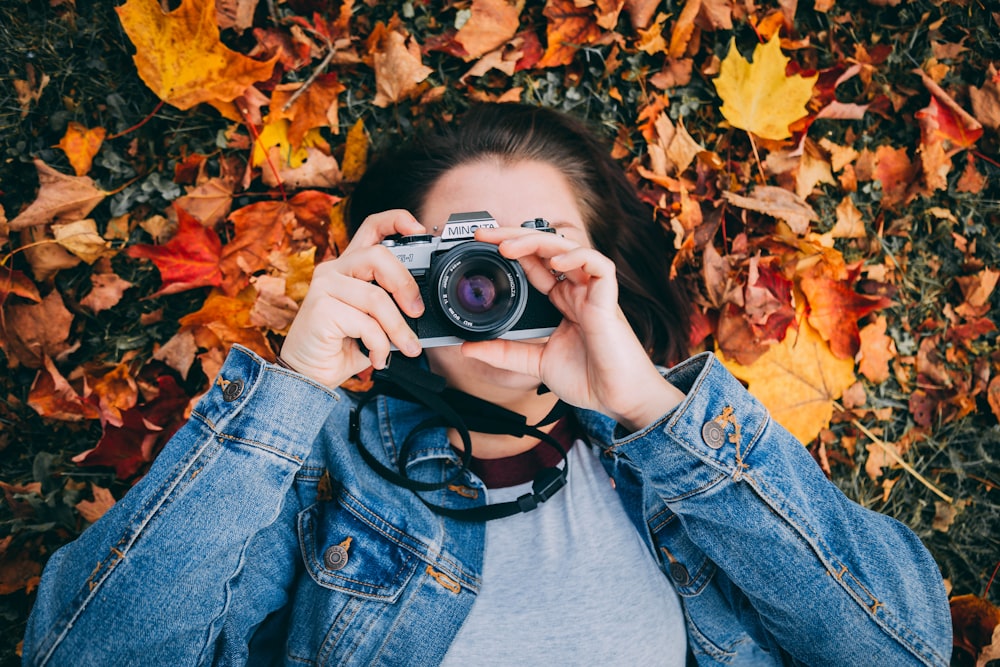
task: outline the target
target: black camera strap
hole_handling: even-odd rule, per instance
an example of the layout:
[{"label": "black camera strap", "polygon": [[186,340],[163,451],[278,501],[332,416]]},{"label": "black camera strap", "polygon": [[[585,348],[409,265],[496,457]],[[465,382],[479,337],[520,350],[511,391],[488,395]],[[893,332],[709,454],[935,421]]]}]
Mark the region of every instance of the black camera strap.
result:
[{"label": "black camera strap", "polygon": [[[560,400],[542,421],[535,425],[528,425],[525,416],[479,398],[446,386],[444,378],[401,358],[391,355],[385,368],[373,372],[374,386],[361,397],[350,415],[349,438],[356,446],[362,458],[371,469],[389,482],[410,490],[431,510],[441,515],[460,520],[482,522],[497,519],[532,510],[553,496],[566,483],[568,468],[565,448],[554,438],[539,428],[556,421],[569,411],[569,406]],[[471,508],[450,508],[432,503],[421,497],[420,492],[439,490],[455,484],[465,477],[472,459],[472,448],[470,431],[518,436],[532,436],[554,448],[563,459],[563,467],[545,467],[536,474],[531,491],[512,501]],[[398,454],[398,469],[394,470],[380,462],[362,442],[360,422],[361,410],[379,394],[423,405],[433,411],[435,415],[417,424],[405,438]],[[442,482],[424,482],[410,478],[406,473],[406,462],[416,435],[425,429],[449,426],[455,428],[462,441],[463,447],[457,471]]]}]

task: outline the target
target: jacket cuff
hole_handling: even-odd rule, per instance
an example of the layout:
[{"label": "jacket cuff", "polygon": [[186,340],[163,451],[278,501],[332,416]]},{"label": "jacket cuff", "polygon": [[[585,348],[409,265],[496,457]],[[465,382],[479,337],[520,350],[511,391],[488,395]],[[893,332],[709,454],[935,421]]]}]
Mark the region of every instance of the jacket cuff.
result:
[{"label": "jacket cuff", "polygon": [[229,437],[267,447],[277,454],[299,461],[307,457],[322,426],[332,411],[339,406],[348,407],[340,394],[292,370],[268,362],[247,348],[235,344],[206,394],[199,400],[192,413],[192,417],[202,420],[212,429]]},{"label": "jacket cuff", "polygon": [[[669,502],[699,491],[719,480],[720,476],[729,476],[739,480],[747,458],[770,421],[769,413],[723,365],[714,354],[706,351],[671,369],[664,377],[687,396],[680,404],[657,421],[639,432],[626,435],[619,426],[612,443],[612,453],[625,457],[637,465]],[[802,447],[791,435],[778,441]]]}]

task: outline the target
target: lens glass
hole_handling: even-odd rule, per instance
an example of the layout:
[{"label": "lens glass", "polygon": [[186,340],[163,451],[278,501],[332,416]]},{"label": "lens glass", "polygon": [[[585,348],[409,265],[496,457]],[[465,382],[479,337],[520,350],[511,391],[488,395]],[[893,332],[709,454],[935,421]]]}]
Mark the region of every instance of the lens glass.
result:
[{"label": "lens glass", "polygon": [[456,282],[456,299],[461,308],[471,313],[485,313],[494,307],[497,293],[496,286],[491,278],[480,273],[465,272]]},{"label": "lens glass", "polygon": [[446,321],[456,328],[459,336],[469,340],[495,338],[510,329],[523,314],[527,293],[527,282],[519,263],[501,257],[495,245],[472,241],[459,245],[448,252],[435,267],[433,282],[437,287],[438,304]]}]

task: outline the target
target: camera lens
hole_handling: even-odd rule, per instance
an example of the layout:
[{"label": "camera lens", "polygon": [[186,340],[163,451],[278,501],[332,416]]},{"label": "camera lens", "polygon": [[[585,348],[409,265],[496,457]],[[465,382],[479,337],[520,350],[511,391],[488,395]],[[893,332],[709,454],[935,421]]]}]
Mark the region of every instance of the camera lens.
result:
[{"label": "camera lens", "polygon": [[466,311],[477,314],[489,311],[495,304],[497,291],[493,279],[487,275],[466,273],[459,278],[456,284],[456,302]]},{"label": "camera lens", "polygon": [[472,241],[459,245],[444,254],[434,266],[433,285],[444,319],[454,327],[460,337],[469,340],[483,340],[499,337],[517,323],[524,311],[527,300],[527,280],[519,263],[501,257],[495,245]]}]

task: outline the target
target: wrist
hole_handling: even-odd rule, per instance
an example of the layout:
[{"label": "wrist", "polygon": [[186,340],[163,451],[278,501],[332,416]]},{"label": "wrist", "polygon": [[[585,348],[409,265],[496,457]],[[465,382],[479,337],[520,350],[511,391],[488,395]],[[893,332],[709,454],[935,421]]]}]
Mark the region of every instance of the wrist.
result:
[{"label": "wrist", "polygon": [[621,411],[609,413],[621,426],[633,433],[644,429],[672,410],[684,400],[685,394],[657,373],[658,381],[652,383],[648,386],[637,387],[633,395],[642,397],[642,400],[634,405],[623,407]]}]

